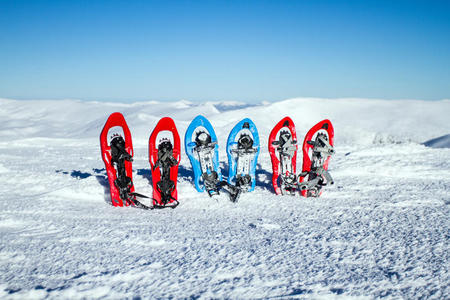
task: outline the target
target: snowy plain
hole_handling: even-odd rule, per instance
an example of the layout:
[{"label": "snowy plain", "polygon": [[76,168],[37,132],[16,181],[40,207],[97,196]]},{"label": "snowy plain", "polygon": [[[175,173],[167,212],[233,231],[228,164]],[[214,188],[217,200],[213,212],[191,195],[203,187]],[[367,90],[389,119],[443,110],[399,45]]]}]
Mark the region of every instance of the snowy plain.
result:
[{"label": "snowy plain", "polygon": [[[141,102],[131,104],[75,101],[23,101],[0,99],[0,299],[169,298],[237,298],[242,299],[339,298],[419,298],[442,299],[450,297],[449,261],[450,171],[450,100],[434,101],[405,100],[327,99],[298,98],[272,103],[250,105],[242,103]],[[132,132],[134,148],[133,179],[137,191],[151,196],[151,179],[147,145],[150,134],[160,117],[168,116],[174,119],[182,139],[191,120],[200,113],[212,122],[218,136],[222,171],[227,174],[225,142],[232,127],[247,116],[254,121],[260,134],[261,146],[255,191],[242,195],[238,203],[231,203],[224,194],[212,199],[195,191],[192,182],[192,170],[183,148],[178,183],[180,205],[175,209],[149,211],[133,208],[115,208],[110,205],[106,175],[100,153],[99,134],[109,114],[116,111],[123,113]],[[319,199],[274,195],[271,185],[271,165],[266,142],[271,128],[287,114],[294,120],[300,142],[310,127],[326,117],[334,124],[336,154],[331,160],[329,169],[336,182]],[[301,166],[301,150],[298,159],[298,170]]]}]

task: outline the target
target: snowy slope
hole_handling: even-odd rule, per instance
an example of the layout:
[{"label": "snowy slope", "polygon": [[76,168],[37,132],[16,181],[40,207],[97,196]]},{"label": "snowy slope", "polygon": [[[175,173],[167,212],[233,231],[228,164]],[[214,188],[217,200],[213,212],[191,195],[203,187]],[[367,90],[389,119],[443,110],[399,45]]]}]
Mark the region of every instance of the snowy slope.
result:
[{"label": "snowy slope", "polygon": [[[20,101],[0,99],[0,204],[0,298],[5,299],[44,298],[170,298],[282,298],[361,297],[446,298],[450,293],[449,265],[450,165],[449,132],[450,101],[395,101],[352,99],[309,99],[304,98],[257,105],[230,102],[198,104],[182,101],[172,103],[144,102],[128,104],[73,101]],[[259,181],[255,192],[243,195],[237,204],[230,203],[224,195],[212,199],[196,192],[192,184],[192,171],[186,155],[182,157],[179,180],[180,206],[174,210],[145,211],[132,208],[115,208],[109,205],[104,167],[100,154],[98,136],[109,114],[115,111],[123,112],[132,132],[135,149],[134,182],[138,193],[151,194],[151,179],[147,153],[148,137],[159,119],[166,115],[174,118],[182,139],[189,122],[200,113],[209,118],[219,136],[221,161],[226,163],[225,142],[230,129],[243,117],[250,117],[258,127],[262,148],[257,172]],[[310,127],[322,119],[329,118],[335,126],[337,155],[331,159],[330,170],[337,184],[326,189],[320,199],[274,196],[270,185],[271,167],[267,147],[267,138],[272,127],[285,115],[292,116],[301,140]]]},{"label": "snowy slope", "polygon": [[435,138],[425,142],[424,145],[428,147],[439,148],[450,148],[450,134],[448,134],[443,136]]}]

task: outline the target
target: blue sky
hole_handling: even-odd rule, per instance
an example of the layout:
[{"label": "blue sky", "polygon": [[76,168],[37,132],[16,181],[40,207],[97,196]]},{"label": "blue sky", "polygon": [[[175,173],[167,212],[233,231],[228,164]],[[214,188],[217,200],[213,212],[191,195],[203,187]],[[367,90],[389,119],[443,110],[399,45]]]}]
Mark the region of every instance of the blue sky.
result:
[{"label": "blue sky", "polygon": [[358,97],[396,99],[437,99],[450,98],[450,1],[235,1],[0,1],[0,97],[23,99],[49,99],[72,98],[91,100],[127,101],[148,100],[174,100],[185,99],[193,101],[230,100],[257,102],[265,100],[274,101],[292,97]]}]

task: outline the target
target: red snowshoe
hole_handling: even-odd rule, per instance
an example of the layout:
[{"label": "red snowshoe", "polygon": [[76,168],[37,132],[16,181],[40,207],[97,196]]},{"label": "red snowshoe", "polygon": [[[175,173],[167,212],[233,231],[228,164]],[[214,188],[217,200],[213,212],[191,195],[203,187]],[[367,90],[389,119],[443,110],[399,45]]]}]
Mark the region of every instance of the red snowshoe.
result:
[{"label": "red snowshoe", "polygon": [[179,203],[177,199],[177,183],[178,167],[180,160],[180,138],[174,122],[171,118],[165,117],[160,120],[151,134],[149,140],[149,161],[151,166],[153,187],[153,202],[154,208],[159,208],[170,207],[175,208]]},{"label": "red snowshoe", "polygon": [[138,194],[134,192],[134,186],[132,180],[132,166],[133,148],[131,134],[123,115],[119,112],[115,112],[109,116],[108,120],[104,126],[100,136],[101,155],[104,162],[107,173],[110,189],[111,201],[113,206],[124,206],[134,205],[138,207],[147,209],[149,208],[136,200],[136,196],[146,198],[146,196]]},{"label": "red snowshoe", "polygon": [[332,178],[328,171],[328,166],[330,158],[334,153],[334,130],[330,121],[326,119],[313,126],[308,132],[305,137],[303,145],[303,164],[299,187],[301,191],[302,196],[307,197],[318,197],[321,195],[323,186],[334,183]]},{"label": "red snowshoe", "polygon": [[286,117],[277,123],[277,125],[272,130],[269,136],[268,147],[271,158],[273,172],[272,183],[276,194],[295,194],[297,187],[296,165],[297,147],[297,140],[295,126],[291,118]]}]

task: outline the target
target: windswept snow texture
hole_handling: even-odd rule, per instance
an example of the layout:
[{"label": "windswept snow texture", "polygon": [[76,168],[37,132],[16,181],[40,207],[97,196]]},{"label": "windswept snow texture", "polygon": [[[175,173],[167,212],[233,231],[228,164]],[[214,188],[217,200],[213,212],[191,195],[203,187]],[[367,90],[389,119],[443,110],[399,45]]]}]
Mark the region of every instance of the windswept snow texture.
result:
[{"label": "windswept snow texture", "polygon": [[[183,101],[172,103],[153,102],[126,104],[72,101],[18,101],[2,99],[0,103],[0,239],[0,299],[54,298],[204,298],[312,298],[333,297],[446,298],[450,295],[449,258],[450,148],[428,148],[421,143],[450,133],[450,101],[393,101],[350,99],[292,99],[276,103],[247,106],[239,103],[207,103],[202,105]],[[242,195],[238,203],[232,204],[224,194],[214,198],[196,192],[192,182],[193,173],[183,148],[178,185],[180,204],[176,209],[146,211],[134,208],[115,208],[110,205],[105,169],[100,155],[99,134],[109,114],[115,111],[123,113],[132,132],[135,149],[134,180],[137,192],[151,195],[151,179],[147,145],[150,134],[160,117],[169,116],[175,120],[182,139],[189,123],[199,113],[209,118],[219,138],[220,160],[226,162],[225,143],[229,132],[238,121],[249,116],[257,125],[262,145],[257,174],[257,186],[254,192]],[[311,126],[327,117],[334,123],[336,152],[329,165],[336,184],[326,188],[321,198],[317,199],[274,195],[271,185],[271,165],[267,147],[267,138],[273,126],[287,114],[294,120],[300,142]],[[227,174],[227,163],[222,163],[223,174]]]}]

